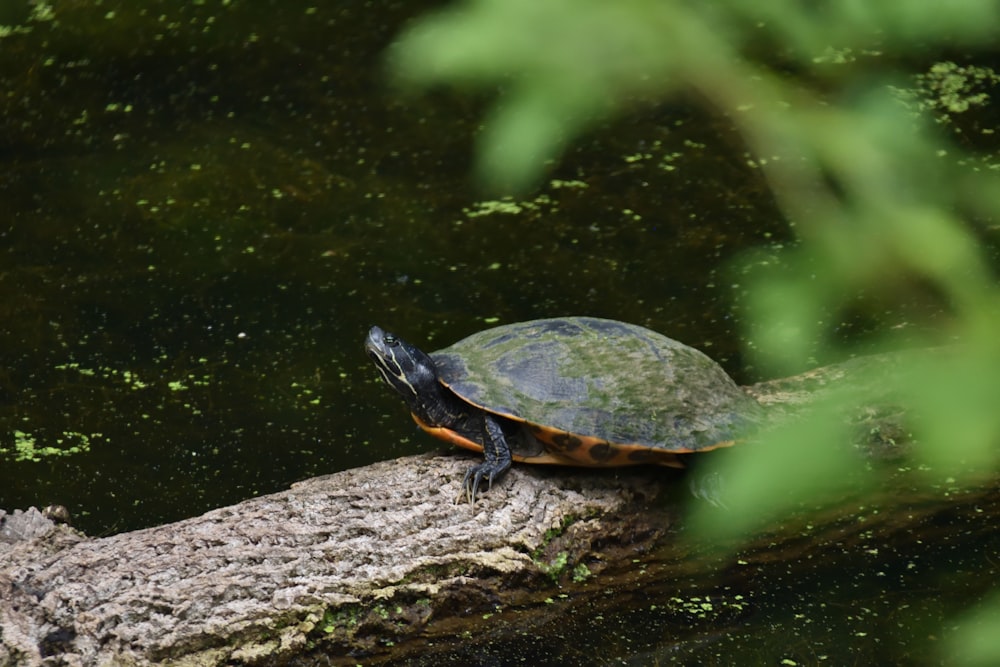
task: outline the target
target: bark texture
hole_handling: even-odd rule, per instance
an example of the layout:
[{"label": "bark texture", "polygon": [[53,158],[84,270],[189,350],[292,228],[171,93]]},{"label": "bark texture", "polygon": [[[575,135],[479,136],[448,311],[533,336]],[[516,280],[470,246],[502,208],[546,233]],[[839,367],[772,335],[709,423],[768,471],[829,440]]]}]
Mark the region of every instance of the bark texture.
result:
[{"label": "bark texture", "polygon": [[432,617],[514,600],[548,578],[538,559],[555,539],[561,550],[591,550],[598,535],[610,545],[636,534],[635,522],[613,520],[621,510],[656,494],[653,477],[591,474],[577,479],[519,468],[472,506],[454,503],[468,462],[466,457],[418,455],[297,483],[288,491],[257,498],[173,524],[97,539],[86,538],[64,525],[51,524],[36,510],[0,517],[8,540],[0,548],[0,633],[0,665],[103,665],[272,663],[320,640],[347,653],[402,638]]}]

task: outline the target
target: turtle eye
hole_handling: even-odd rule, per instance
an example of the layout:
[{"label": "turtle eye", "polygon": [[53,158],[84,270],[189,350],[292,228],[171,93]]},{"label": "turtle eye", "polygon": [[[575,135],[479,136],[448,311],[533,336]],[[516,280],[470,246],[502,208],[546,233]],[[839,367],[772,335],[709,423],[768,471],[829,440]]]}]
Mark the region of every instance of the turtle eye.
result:
[{"label": "turtle eye", "polygon": [[398,345],[398,339],[392,334],[386,333],[383,339],[385,344],[390,346],[394,346]]}]

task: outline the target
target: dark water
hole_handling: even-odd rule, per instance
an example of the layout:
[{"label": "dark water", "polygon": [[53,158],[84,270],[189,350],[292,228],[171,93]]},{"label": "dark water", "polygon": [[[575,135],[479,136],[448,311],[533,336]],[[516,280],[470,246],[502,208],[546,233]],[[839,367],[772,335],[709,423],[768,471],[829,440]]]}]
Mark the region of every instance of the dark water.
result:
[{"label": "dark water", "polygon": [[[474,139],[490,96],[439,90],[427,95],[401,95],[386,85],[383,51],[407,20],[427,9],[419,3],[180,2],[161,0],[138,3],[63,2],[49,19],[31,21],[27,2],[8,2],[0,21],[31,28],[0,40],[0,211],[0,508],[63,503],[90,535],[119,532],[181,519],[310,477],[439,446],[414,429],[401,403],[380,384],[360,348],[364,335],[375,322],[433,350],[492,324],[565,314],[588,314],[643,324],[708,352],[741,381],[760,379],[739,355],[742,284],[728,262],[750,246],[774,253],[788,242],[787,228],[738,137],[725,121],[684,105],[640,109],[581,138],[540,188],[500,207],[468,179]],[[605,643],[578,643],[591,620],[585,608],[560,638],[551,625],[525,631],[522,654],[478,646],[475,664],[508,664],[556,650],[570,661],[578,650],[607,664],[663,663],[697,654],[656,647],[677,620],[660,598],[624,607]],[[798,646],[789,656],[814,663],[837,636],[860,632],[864,622],[828,625],[823,608],[801,603],[824,592],[818,584],[782,594],[795,599],[823,634],[788,637],[780,631],[784,610],[752,627],[778,628],[767,641]],[[753,658],[754,636],[735,641],[727,620],[694,632],[696,647],[727,638],[717,663]],[[895,314],[863,326],[892,327]]]},{"label": "dark water", "polygon": [[[460,94],[402,95],[388,87],[382,63],[385,48],[407,19],[424,8],[408,3],[345,4],[152,2],[114,8],[81,2],[60,4],[52,20],[22,21],[32,31],[3,37],[0,75],[11,95],[3,100],[0,188],[5,213],[2,230],[0,384],[0,507],[64,503],[89,533],[117,532],[169,521],[285,487],[295,480],[437,446],[413,429],[400,403],[379,384],[360,349],[363,336],[374,322],[435,349],[493,323],[564,314],[590,314],[641,323],[706,350],[739,376],[750,376],[737,355],[739,329],[732,316],[742,289],[725,275],[725,261],[746,246],[772,242],[782,223],[732,131],[688,108],[650,109],[586,136],[540,189],[498,208],[468,178],[472,144],[485,104]],[[35,461],[17,461],[17,443],[32,450]]]}]

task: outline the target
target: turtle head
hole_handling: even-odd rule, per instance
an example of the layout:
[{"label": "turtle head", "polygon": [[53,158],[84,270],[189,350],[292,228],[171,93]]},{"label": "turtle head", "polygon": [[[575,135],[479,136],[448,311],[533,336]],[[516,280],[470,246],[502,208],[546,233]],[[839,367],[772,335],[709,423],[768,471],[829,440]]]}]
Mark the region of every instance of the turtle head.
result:
[{"label": "turtle head", "polygon": [[374,325],[370,330],[365,342],[365,351],[378,370],[385,382],[401,395],[414,412],[424,412],[421,408],[430,398],[439,395],[440,388],[434,363],[427,354],[393,334],[385,331]]}]

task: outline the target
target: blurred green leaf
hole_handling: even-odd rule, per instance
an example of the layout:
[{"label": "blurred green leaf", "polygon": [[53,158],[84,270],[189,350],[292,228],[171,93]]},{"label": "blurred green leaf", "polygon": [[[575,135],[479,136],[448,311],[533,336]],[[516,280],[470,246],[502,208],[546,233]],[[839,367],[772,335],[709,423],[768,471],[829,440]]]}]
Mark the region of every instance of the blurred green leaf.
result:
[{"label": "blurred green leaf", "polygon": [[[389,65],[398,82],[405,85],[453,84],[482,87],[500,86],[505,96],[495,111],[481,142],[479,173],[483,180],[493,186],[519,191],[537,181],[542,170],[573,136],[619,107],[649,99],[649,94],[663,95],[682,82],[676,71],[690,66],[687,43],[706,27],[681,3],[665,3],[642,0],[610,2],[599,0],[481,0],[452,6],[418,22],[401,36],[391,49]],[[713,35],[703,35],[703,48],[713,48],[720,57],[726,52],[725,44]]]},{"label": "blurred green leaf", "polygon": [[975,477],[981,477],[988,471],[995,471],[1000,460],[1000,412],[997,408],[997,398],[1000,394],[1000,348],[994,341],[992,353],[976,345],[965,345],[925,356],[911,371],[908,390],[917,438],[917,457],[933,470],[955,475],[968,471]]},{"label": "blurred green leaf", "polygon": [[722,500],[726,509],[722,511],[706,502],[692,505],[692,527],[701,534],[717,538],[730,538],[751,533],[763,525],[780,521],[791,512],[802,513],[803,508],[813,508],[857,491],[869,480],[869,473],[860,454],[848,445],[851,439],[842,413],[850,402],[845,395],[821,403],[798,418],[763,433],[746,446],[735,447],[725,453],[715,471],[721,476]]},{"label": "blurred green leaf", "polygon": [[953,628],[943,651],[942,664],[952,664],[964,667],[985,667],[1000,664],[1000,596],[994,594],[987,602],[978,608],[968,612],[950,624]]}]

